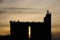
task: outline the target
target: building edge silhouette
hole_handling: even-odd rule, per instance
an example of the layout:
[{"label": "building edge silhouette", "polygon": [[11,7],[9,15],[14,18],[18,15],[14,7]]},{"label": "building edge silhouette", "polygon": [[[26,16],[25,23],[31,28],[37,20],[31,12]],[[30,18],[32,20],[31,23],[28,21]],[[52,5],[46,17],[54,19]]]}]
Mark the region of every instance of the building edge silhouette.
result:
[{"label": "building edge silhouette", "polygon": [[[44,22],[24,22],[16,21],[18,22],[12,21],[10,21],[10,34],[12,35],[8,36],[8,39],[7,36],[6,39],[7,40],[45,40],[43,39],[48,40],[52,40],[51,35],[51,14],[47,9],[47,13],[45,17],[44,18]],[[31,38],[29,39],[28,36],[28,26],[31,26]],[[2,37],[2,38],[5,38],[5,37]],[[0,36],[0,40],[1,38]],[[5,39],[3,39],[3,40],[4,40]]]}]

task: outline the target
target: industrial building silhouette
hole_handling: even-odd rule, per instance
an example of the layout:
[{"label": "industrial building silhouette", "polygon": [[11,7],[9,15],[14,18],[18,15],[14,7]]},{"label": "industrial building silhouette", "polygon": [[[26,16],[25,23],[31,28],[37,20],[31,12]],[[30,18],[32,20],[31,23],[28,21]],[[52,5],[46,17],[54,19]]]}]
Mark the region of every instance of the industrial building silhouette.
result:
[{"label": "industrial building silhouette", "polygon": [[[8,37],[12,40],[52,40],[51,37],[51,14],[47,9],[47,13],[45,17],[44,18],[44,22],[24,22],[16,21],[18,22],[10,21],[10,37]],[[31,28],[31,38],[28,38],[28,29],[29,25]]]}]

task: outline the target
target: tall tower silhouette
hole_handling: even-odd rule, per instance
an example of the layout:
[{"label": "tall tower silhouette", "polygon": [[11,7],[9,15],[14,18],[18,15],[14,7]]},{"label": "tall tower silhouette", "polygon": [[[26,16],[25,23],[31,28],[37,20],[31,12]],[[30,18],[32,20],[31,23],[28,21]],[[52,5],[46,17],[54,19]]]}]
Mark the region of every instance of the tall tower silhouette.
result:
[{"label": "tall tower silhouette", "polygon": [[45,17],[44,18],[44,23],[48,23],[48,25],[51,24],[51,12],[50,14],[49,10],[47,10],[47,13]]},{"label": "tall tower silhouette", "polygon": [[43,39],[47,40],[51,40],[51,12],[50,14],[48,10],[47,9],[47,13],[45,17],[44,18],[44,22],[38,22],[34,24],[30,25],[32,26],[31,29],[31,40],[45,40]]},{"label": "tall tower silhouette", "polygon": [[11,29],[10,27],[11,31],[10,30],[11,33],[11,39],[14,40],[29,40],[28,35],[28,26],[31,26],[31,36],[30,40],[45,40],[43,39],[47,40],[51,40],[51,15],[47,9],[47,13],[45,17],[44,18],[44,22],[22,22],[16,21],[18,22],[10,21],[10,25]]},{"label": "tall tower silhouette", "polygon": [[45,34],[44,32],[45,36],[45,39],[48,40],[52,40],[51,37],[51,11],[50,13],[48,9],[47,12],[47,13],[45,17],[44,18],[44,22],[45,28],[44,26],[45,30]]}]

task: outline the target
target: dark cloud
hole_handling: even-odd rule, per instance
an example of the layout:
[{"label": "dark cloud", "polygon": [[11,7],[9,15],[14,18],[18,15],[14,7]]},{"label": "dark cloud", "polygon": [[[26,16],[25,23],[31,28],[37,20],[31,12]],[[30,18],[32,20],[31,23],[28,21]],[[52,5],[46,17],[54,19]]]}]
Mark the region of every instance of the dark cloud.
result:
[{"label": "dark cloud", "polygon": [[[7,7],[3,8],[4,9],[15,9],[26,10],[41,10],[43,9],[39,9],[29,8],[14,8],[12,7],[8,8],[10,7],[5,8]],[[2,8],[1,7],[1,9],[2,9]]]},{"label": "dark cloud", "polygon": [[4,2],[2,1],[4,0],[0,0],[0,3]]},{"label": "dark cloud", "polygon": [[0,10],[0,14],[6,13],[6,11],[4,10]]},{"label": "dark cloud", "polygon": [[[9,13],[7,14],[12,13],[16,14],[15,13],[17,14],[18,13],[22,14],[20,13],[31,13],[38,12],[38,11],[43,9],[39,9],[27,8],[1,8],[0,13],[1,14]],[[31,11],[26,11],[29,10]],[[3,9],[3,10],[2,11],[2,9]],[[25,11],[24,12],[24,10],[25,10]]]}]

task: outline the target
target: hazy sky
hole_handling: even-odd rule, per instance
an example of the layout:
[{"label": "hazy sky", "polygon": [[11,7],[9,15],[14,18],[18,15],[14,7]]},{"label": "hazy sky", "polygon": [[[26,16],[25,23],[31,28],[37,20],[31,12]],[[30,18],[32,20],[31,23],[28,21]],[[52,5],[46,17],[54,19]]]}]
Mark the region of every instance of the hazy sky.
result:
[{"label": "hazy sky", "polygon": [[[56,28],[56,30],[55,29],[52,29],[56,31],[58,29],[58,31],[60,30],[58,28],[60,28],[60,0],[2,0],[0,1],[0,10],[3,10],[6,11],[6,13],[4,12],[4,13],[0,13],[0,26],[2,27],[2,26],[8,27],[9,28],[8,26],[9,26],[9,22],[10,20],[20,20],[20,21],[41,21],[41,19],[43,19],[44,16],[45,16],[47,8],[51,13],[52,14],[52,24],[54,28]],[[16,9],[15,11],[14,9],[3,9],[3,8],[22,8],[22,9]],[[0,33],[1,35],[2,33],[10,33],[7,31],[7,32],[4,32],[5,30],[3,30],[3,28],[0,28],[0,31],[2,29],[3,32],[2,33]],[[40,9],[40,10],[29,10],[30,7],[31,9]],[[28,8],[28,11],[27,10],[24,10],[25,8]],[[6,23],[6,22],[8,22]],[[1,8],[2,8],[2,9]],[[23,10],[22,10],[23,9]],[[5,28],[6,29],[6,28]],[[8,29],[9,30],[9,29]]]}]

